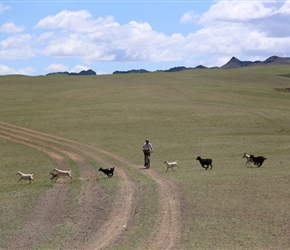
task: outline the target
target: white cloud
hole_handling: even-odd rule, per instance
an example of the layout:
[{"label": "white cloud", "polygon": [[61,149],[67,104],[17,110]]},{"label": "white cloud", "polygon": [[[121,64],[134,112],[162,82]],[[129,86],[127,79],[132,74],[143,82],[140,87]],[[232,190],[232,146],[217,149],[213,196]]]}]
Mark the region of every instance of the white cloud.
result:
[{"label": "white cloud", "polygon": [[52,72],[63,72],[68,70],[68,67],[66,65],[60,64],[51,64],[44,70]]},{"label": "white cloud", "polygon": [[49,66],[45,68],[46,71],[51,72],[72,72],[79,73],[81,71],[90,69],[90,67],[82,65],[76,65],[71,69],[69,69],[69,67],[63,64],[50,64]]},{"label": "white cloud", "polygon": [[4,12],[5,11],[10,9],[10,7],[6,6],[1,3],[0,4],[0,14]]},{"label": "white cloud", "polygon": [[15,69],[4,65],[0,65],[0,75],[17,74],[24,75],[28,75],[32,74],[35,70],[31,67],[28,67],[20,69]]},{"label": "white cloud", "polygon": [[226,30],[228,26],[237,25],[241,24],[250,31],[258,31],[262,35],[276,37],[285,37],[290,36],[289,24],[290,20],[290,1],[219,1],[211,6],[209,10],[200,18],[200,22],[206,27],[223,26]]},{"label": "white cloud", "polygon": [[2,48],[8,49],[11,48],[18,48],[23,49],[24,44],[25,45],[28,45],[32,40],[32,36],[28,34],[22,34],[24,35],[19,35],[11,36],[4,40],[0,43]]},{"label": "white cloud", "polygon": [[49,16],[41,20],[36,24],[35,28],[50,29],[63,29],[71,32],[84,33],[97,32],[98,30],[102,30],[106,28],[118,27],[120,25],[115,22],[113,17],[111,16],[104,18],[93,19],[91,14],[87,11],[83,10],[74,12],[72,11],[65,10],[54,16]]},{"label": "white cloud", "polygon": [[[204,27],[194,33],[190,33],[186,36],[177,33],[167,36],[161,33],[154,31],[148,22],[141,23],[133,21],[123,25],[119,24],[111,16],[94,19],[88,11],[63,11],[54,16],[49,16],[39,21],[35,28],[42,29],[52,29],[52,32],[45,32],[40,36],[46,45],[43,50],[44,55],[56,57],[79,57],[87,66],[96,61],[154,62],[152,63],[184,60],[192,61],[201,55],[209,55],[224,58],[248,53],[265,54],[275,50],[277,45],[283,50],[287,47],[288,40],[269,36],[271,26],[276,33],[279,29],[284,34],[283,28],[286,24],[279,19],[275,23],[271,20],[278,15],[289,18],[287,12],[290,6],[285,3],[279,5],[272,3],[257,1],[218,1],[205,13],[197,20],[198,16],[193,12],[188,12],[183,15],[180,22],[185,23],[197,21]],[[283,25],[278,29],[278,25]]]},{"label": "white cloud", "polygon": [[52,39],[52,38],[54,34],[53,32],[46,32],[42,33],[38,38],[39,43],[40,42],[44,42],[48,40],[48,39]]},{"label": "white cloud", "polygon": [[268,4],[267,2],[259,1],[219,1],[211,6],[209,10],[202,16],[201,21],[202,23],[215,22],[221,21],[222,22],[242,22],[262,18],[273,15],[275,13],[275,9],[272,4]]},{"label": "white cloud", "polygon": [[199,18],[200,16],[192,11],[190,11],[188,12],[183,14],[180,20],[180,23],[184,24],[187,23],[191,23],[196,22]]},{"label": "white cloud", "polygon": [[26,59],[36,56],[37,52],[36,51],[33,47],[34,45],[32,36],[28,34],[25,34],[21,35],[15,35],[11,36],[6,39],[1,41],[0,46],[0,59],[5,60]]},{"label": "white cloud", "polygon": [[4,23],[0,28],[0,32],[12,33],[16,33],[24,31],[24,26],[17,26],[12,22],[6,22],[8,23]]},{"label": "white cloud", "polygon": [[91,14],[89,12],[85,11],[78,11],[74,12],[65,10],[61,12],[54,16],[49,16],[39,21],[35,28],[49,28],[53,29],[58,28],[72,29],[73,30],[77,27],[81,27],[84,22],[89,18],[91,18]]},{"label": "white cloud", "polygon": [[74,66],[74,68],[70,71],[73,72],[79,73],[81,71],[91,69],[89,67],[81,65],[78,65]]},{"label": "white cloud", "polygon": [[[88,64],[94,61],[110,61],[114,60],[119,61],[161,61],[174,60],[177,58],[167,46],[174,43],[178,36],[167,37],[160,33],[154,32],[148,22],[140,23],[132,21],[125,25],[121,25],[115,22],[113,17],[93,19],[87,11],[81,11],[75,12],[64,11],[54,16],[50,16],[42,19],[34,28],[47,28],[54,29],[54,33],[49,35],[44,36],[48,41],[47,45],[43,50],[44,55],[56,57],[80,57],[82,61]],[[60,29],[59,32],[55,29]]]},{"label": "white cloud", "polygon": [[205,13],[200,17],[200,23],[203,24],[203,28],[187,37],[187,47],[191,48],[199,54],[210,55],[214,57],[219,56],[223,58],[240,55],[247,56],[263,55],[267,56],[275,54],[282,54],[289,49],[290,30],[287,27],[290,20],[289,3],[274,2],[252,1],[218,1]]},{"label": "white cloud", "polygon": [[282,7],[278,9],[277,13],[283,15],[290,15],[290,1],[285,1],[285,3],[281,6]]},{"label": "white cloud", "polygon": [[[72,11],[64,10],[53,16],[48,16],[39,21],[34,28],[40,34],[36,35],[23,34],[12,35],[2,40],[0,44],[0,59],[29,58],[40,54],[48,57],[57,58],[66,58],[79,60],[80,65],[75,66],[72,70],[75,72],[90,68],[80,64],[89,65],[99,61],[132,62],[142,62],[151,63],[184,61],[197,64],[197,60],[201,62],[209,62],[212,57],[211,65],[224,62],[232,57],[241,55],[255,57],[264,55],[283,54],[289,50],[290,29],[288,28],[290,21],[290,1],[281,2],[277,1],[216,1],[204,15],[198,16],[193,12],[187,12],[180,18],[180,23],[197,23],[203,26],[198,31],[183,35],[179,33],[168,35],[155,31],[148,22],[138,22],[133,20],[122,25],[114,20],[113,16],[95,18],[87,11]],[[45,70],[54,71],[68,71],[67,67],[62,64],[52,64]]]}]

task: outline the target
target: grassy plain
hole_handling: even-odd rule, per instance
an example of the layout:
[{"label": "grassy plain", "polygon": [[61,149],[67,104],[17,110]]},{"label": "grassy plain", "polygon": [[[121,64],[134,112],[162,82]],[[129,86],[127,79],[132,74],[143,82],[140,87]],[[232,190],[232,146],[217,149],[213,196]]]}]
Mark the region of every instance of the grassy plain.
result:
[{"label": "grassy plain", "polygon": [[[290,78],[282,75],[289,75],[290,68],[286,66],[266,66],[229,70],[214,69],[208,70],[191,70],[175,73],[166,73],[158,72],[145,74],[107,75],[78,77],[66,76],[40,76],[36,77],[16,76],[0,76],[0,121],[89,144],[119,154],[137,164],[142,164],[142,154],[141,147],[145,139],[149,138],[153,145],[152,170],[179,182],[186,198],[183,205],[185,220],[182,235],[182,249],[290,249],[290,209],[289,167],[290,163],[290,93],[276,90],[290,87]],[[52,185],[44,178],[24,190],[16,182],[15,172],[21,167],[36,173],[54,165],[48,157],[32,149],[0,138],[0,172],[0,203],[2,215],[0,225],[1,237],[11,234],[18,226],[18,216],[29,212],[38,196]],[[256,155],[263,155],[268,158],[260,169],[253,167],[244,167],[246,160],[241,158],[244,152]],[[195,159],[198,155],[213,158],[213,171],[204,171]],[[165,173],[164,160],[178,160],[182,167],[177,171]]]}]

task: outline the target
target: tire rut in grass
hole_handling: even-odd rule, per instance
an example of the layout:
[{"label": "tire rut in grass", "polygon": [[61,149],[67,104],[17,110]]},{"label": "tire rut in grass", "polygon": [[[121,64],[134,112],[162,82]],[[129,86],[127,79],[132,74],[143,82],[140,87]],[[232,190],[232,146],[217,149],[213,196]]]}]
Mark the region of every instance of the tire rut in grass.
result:
[{"label": "tire rut in grass", "polygon": [[[156,224],[151,237],[148,240],[144,248],[149,249],[177,249],[181,236],[181,224],[182,218],[181,214],[180,201],[181,193],[176,183],[150,170],[145,170],[144,174],[153,179],[158,185],[158,190],[160,198],[158,211],[159,219]],[[119,175],[122,180],[122,188],[119,190],[117,195],[118,199],[112,214],[107,222],[102,225],[101,229],[98,230],[95,235],[83,249],[100,249],[105,248],[113,244],[113,243],[122,232],[122,227],[127,224],[132,215],[133,204],[132,201],[135,194],[134,191],[134,183],[124,171],[119,169],[118,171]],[[86,144],[63,138],[42,133],[1,122],[0,123],[1,125],[8,126],[11,130],[23,131],[20,133],[28,134],[32,133],[36,137],[42,140],[53,142],[72,149],[82,153],[86,152],[87,155],[107,166],[113,166],[110,161],[104,159],[98,156],[98,153],[104,154],[122,163],[138,169],[141,167],[113,153]],[[93,152],[89,153],[91,149]]]},{"label": "tire rut in grass", "polygon": [[[9,124],[5,124],[6,126],[2,128],[2,132],[6,130],[7,137],[4,139],[11,139],[13,137],[18,137],[17,142],[22,143],[35,148],[40,149],[40,147],[35,145],[34,142],[46,147],[50,147],[57,151],[68,155],[72,159],[78,162],[81,172],[81,178],[85,180],[80,193],[80,204],[81,204],[79,216],[75,216],[78,218],[77,226],[73,230],[73,235],[70,241],[65,241],[64,247],[67,248],[89,249],[84,247],[89,241],[88,247],[94,248],[97,246],[104,246],[111,244],[123,230],[122,226],[127,223],[132,213],[132,202],[136,183],[131,181],[127,175],[123,170],[118,170],[118,174],[122,180],[122,184],[118,192],[118,198],[111,216],[108,216],[108,210],[104,210],[101,206],[106,207],[108,206],[104,202],[104,197],[101,198],[102,202],[100,202],[100,195],[99,190],[96,190],[96,186],[91,183],[96,181],[96,174],[94,170],[92,174],[91,168],[87,168],[85,161],[74,153],[67,150],[66,148],[72,144],[59,143],[66,146],[65,148],[60,148],[54,145],[36,140],[35,137],[44,140],[46,139],[37,135],[37,132],[23,132],[24,129],[12,126],[12,128],[6,127]],[[90,156],[95,160],[100,162],[107,166],[113,165],[92,153],[79,149],[80,152]],[[100,216],[96,216],[97,211],[102,211],[99,215],[101,214],[103,218],[102,223],[98,223]],[[47,139],[49,142],[58,143],[55,139]],[[28,138],[18,134],[25,134]],[[104,235],[107,235],[106,239],[104,242]],[[109,220],[105,220],[109,217],[113,218]],[[23,141],[18,141],[20,137]],[[76,150],[77,146],[72,148]],[[102,237],[97,237],[98,234]]]},{"label": "tire rut in grass", "polygon": [[[30,249],[38,242],[40,242],[53,235],[54,231],[55,225],[65,222],[65,218],[61,216],[65,210],[65,205],[68,201],[68,182],[63,185],[56,185],[51,189],[47,191],[41,196],[39,201],[36,204],[33,211],[25,223],[21,227],[15,235],[3,248],[8,249]],[[0,134],[1,138],[25,145],[36,149],[46,154],[50,157],[55,160],[57,166],[63,168],[68,168],[69,166],[68,162],[60,155],[45,148],[31,144],[18,138],[18,139],[10,135],[6,135]]]},{"label": "tire rut in grass", "polygon": [[[181,242],[182,221],[183,221],[181,210],[181,201],[183,198],[182,192],[176,183],[149,169],[143,172],[146,175],[152,179],[157,183],[159,195],[160,197],[158,209],[159,209],[157,218],[159,218],[152,233],[152,237],[148,240],[144,249],[178,249]],[[135,168],[140,169],[141,166],[135,164],[111,152],[99,149],[99,151],[119,161]]]}]

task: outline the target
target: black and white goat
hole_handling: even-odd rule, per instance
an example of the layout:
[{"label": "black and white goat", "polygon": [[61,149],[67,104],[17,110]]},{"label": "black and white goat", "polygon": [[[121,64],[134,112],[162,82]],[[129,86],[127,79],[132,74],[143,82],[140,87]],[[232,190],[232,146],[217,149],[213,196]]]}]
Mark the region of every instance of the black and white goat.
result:
[{"label": "black and white goat", "polygon": [[52,175],[51,180],[53,180],[54,178],[58,179],[58,173],[50,172],[51,177]]},{"label": "black and white goat", "polygon": [[213,168],[212,163],[212,159],[203,159],[199,156],[195,159],[199,161],[202,167],[206,170],[210,167],[208,166],[212,167],[209,169],[212,169]]},{"label": "black and white goat", "polygon": [[103,172],[105,174],[110,178],[114,175],[114,172],[115,168],[113,167],[111,168],[106,169],[100,168],[99,167],[99,171]]},{"label": "black and white goat", "polygon": [[258,167],[262,166],[262,165],[264,161],[264,160],[268,159],[263,156],[259,156],[255,157],[254,155],[250,155],[250,157],[253,161],[255,166],[256,164]]},{"label": "black and white goat", "polygon": [[244,152],[243,158],[247,158],[245,159],[247,160],[245,166],[248,164],[253,163],[254,163],[253,159],[249,157],[251,156],[249,155],[245,153]]}]

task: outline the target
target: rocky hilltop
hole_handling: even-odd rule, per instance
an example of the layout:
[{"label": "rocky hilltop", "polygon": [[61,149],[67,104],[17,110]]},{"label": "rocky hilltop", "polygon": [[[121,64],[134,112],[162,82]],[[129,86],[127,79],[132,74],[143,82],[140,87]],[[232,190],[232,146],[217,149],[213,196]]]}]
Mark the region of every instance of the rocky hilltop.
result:
[{"label": "rocky hilltop", "polygon": [[96,72],[91,69],[87,70],[85,70],[78,72],[80,73],[70,72],[56,72],[47,74],[46,76],[53,75],[63,75],[78,76],[94,75],[96,75]]},{"label": "rocky hilltop", "polygon": [[[211,69],[213,68],[230,69],[238,68],[247,67],[258,65],[290,65],[290,57],[284,57],[272,56],[263,61],[242,61],[235,57],[232,57],[229,62],[228,62],[224,65],[220,67],[212,67]],[[199,65],[195,67],[189,67],[179,66],[175,67],[165,70],[157,70],[157,72],[178,72],[191,69],[209,69],[208,67],[201,65]],[[78,73],[60,72],[50,73],[46,75],[51,75],[60,74],[74,76],[95,75],[96,75],[96,72],[95,72],[91,69],[87,70],[84,70]],[[114,71],[113,74],[127,74],[146,73],[150,73],[152,72],[145,69],[130,69],[132,70],[124,71]]]},{"label": "rocky hilltop", "polygon": [[[220,67],[213,67],[211,68],[231,69],[244,67],[248,67],[258,65],[290,65],[290,57],[284,57],[272,56],[263,61],[242,61],[235,57],[232,57],[229,62],[228,62],[224,65]],[[194,69],[209,69],[208,67],[201,65],[199,65],[195,67],[187,67],[181,66],[175,67],[165,70],[156,70],[159,72],[177,72],[185,70]],[[113,74],[117,74],[136,73],[147,73],[151,72],[144,69],[140,70],[119,71],[117,71],[113,72]]]},{"label": "rocky hilltop", "polygon": [[290,57],[284,57],[272,56],[270,57],[264,61],[241,61],[235,57],[232,57],[230,61],[220,68],[227,69],[237,68],[246,67],[258,65],[270,65],[268,64],[276,65],[290,65]]}]

